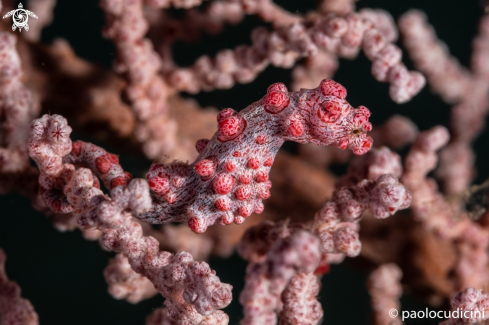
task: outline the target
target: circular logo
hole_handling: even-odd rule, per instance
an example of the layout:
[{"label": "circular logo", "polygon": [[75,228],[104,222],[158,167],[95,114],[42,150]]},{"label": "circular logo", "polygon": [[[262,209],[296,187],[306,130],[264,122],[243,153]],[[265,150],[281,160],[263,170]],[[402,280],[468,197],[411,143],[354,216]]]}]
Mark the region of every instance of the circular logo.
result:
[{"label": "circular logo", "polygon": [[28,15],[37,19],[38,17],[32,12],[23,8],[23,5],[20,2],[17,9],[12,10],[2,17],[4,19],[12,16],[13,20],[12,30],[14,31],[18,28],[20,32],[21,31],[23,27],[25,31],[29,31],[28,19]]},{"label": "circular logo", "polygon": [[398,315],[398,310],[394,308],[393,308],[389,310],[389,316],[393,318],[396,318]]},{"label": "circular logo", "polygon": [[28,18],[28,16],[25,10],[21,9],[17,9],[13,15],[13,19],[14,23],[17,27],[23,27],[27,24]]}]

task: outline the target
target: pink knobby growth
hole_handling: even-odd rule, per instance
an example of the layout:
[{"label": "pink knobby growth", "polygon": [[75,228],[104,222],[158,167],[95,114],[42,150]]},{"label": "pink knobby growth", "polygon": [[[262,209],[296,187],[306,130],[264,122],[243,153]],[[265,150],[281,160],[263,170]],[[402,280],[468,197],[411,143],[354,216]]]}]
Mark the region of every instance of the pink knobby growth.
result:
[{"label": "pink knobby growth", "polygon": [[124,74],[128,81],[126,93],[137,121],[135,136],[143,145],[143,150],[148,157],[153,158],[172,152],[177,142],[176,135],[177,124],[167,116],[169,87],[158,73],[162,65],[161,59],[154,49],[150,40],[145,37],[149,27],[149,23],[144,15],[144,4],[158,8],[174,5],[186,8],[200,4],[200,0],[191,1],[169,0],[134,0],[130,1],[120,0],[102,0],[99,5],[104,11],[107,23],[103,31],[104,36],[114,41],[117,49],[117,59],[114,65],[116,72]]},{"label": "pink knobby growth", "polygon": [[313,273],[299,273],[292,278],[282,294],[283,308],[280,314],[280,325],[315,325],[319,323],[323,316],[323,311],[321,305],[316,298],[319,292],[319,280]]},{"label": "pink knobby growth", "polygon": [[387,147],[382,147],[380,148],[374,148],[369,152],[363,156],[355,157],[348,166],[348,173],[338,181],[335,188],[347,187],[352,186],[365,179],[372,181],[377,180],[382,174],[390,174],[399,178],[402,174],[402,167],[401,158],[397,153],[393,152]]},{"label": "pink knobby growth", "polygon": [[402,16],[399,21],[400,30],[403,35],[405,46],[415,66],[425,75],[432,90],[443,98],[446,103],[454,104],[450,116],[451,140],[447,147],[440,152],[440,163],[436,174],[437,178],[442,184],[445,194],[455,194],[463,191],[469,186],[475,175],[475,171],[473,167],[475,157],[471,144],[484,128],[485,117],[489,104],[487,95],[489,88],[488,79],[489,27],[489,19],[487,13],[481,18],[479,25],[479,33],[473,43],[473,49],[470,70],[459,63],[457,58],[451,55],[445,43],[437,38],[433,27],[429,25],[425,14],[415,10],[411,10]]},{"label": "pink knobby growth", "polygon": [[456,58],[450,56],[448,49],[444,43],[437,38],[433,28],[428,24],[426,14],[417,10],[411,10],[402,15],[399,21],[399,29],[403,37],[403,43],[406,48],[411,59],[415,65],[426,77],[433,91],[440,95],[446,102],[452,102],[462,97],[470,89],[471,81],[470,71],[466,68],[462,67]]},{"label": "pink knobby growth", "polygon": [[69,163],[74,165],[89,168],[98,177],[102,180],[106,188],[110,190],[120,185],[126,186],[132,178],[131,174],[123,170],[119,163],[118,157],[93,144],[81,141],[77,141],[72,144],[72,149],[69,155],[66,155],[63,159],[63,163]]},{"label": "pink knobby growth", "polygon": [[192,256],[186,252],[180,252],[170,258],[168,265],[164,266],[159,275],[164,296],[168,297],[165,301],[165,305],[170,318],[185,321],[186,307],[181,301],[183,297],[186,303],[194,305],[196,312],[202,315],[207,316],[211,315],[216,318],[227,317],[222,311],[214,311],[225,307],[231,302],[232,298],[231,291],[232,287],[228,284],[222,284],[206,262],[195,262]]},{"label": "pink knobby growth", "polygon": [[363,105],[354,110],[345,99],[347,90],[339,84],[331,80],[323,80],[317,89],[303,89],[297,92],[288,92],[284,84],[277,83],[270,86],[265,96],[239,113],[230,108],[222,110],[217,118],[218,124],[218,131],[211,140],[198,140],[196,147],[200,154],[196,161],[190,165],[178,162],[165,165],[156,163],[152,165],[146,176],[150,187],[154,194],[154,205],[148,213],[144,213],[141,218],[152,223],[181,222],[186,220],[193,231],[200,233],[205,231],[209,225],[219,223],[223,225],[233,223],[240,224],[254,212],[261,213],[264,209],[262,201],[270,196],[271,182],[267,179],[276,154],[283,142],[287,140],[303,143],[313,143],[319,145],[333,145],[342,149],[349,148],[357,155],[365,154],[372,147],[372,139],[365,133],[371,130],[371,125],[368,120],[371,112]]},{"label": "pink knobby growth", "polygon": [[5,192],[14,186],[20,173],[29,169],[29,158],[25,149],[29,136],[28,130],[31,121],[37,115],[40,108],[38,102],[29,89],[22,84],[21,79],[23,74],[20,57],[16,49],[17,37],[7,32],[1,32],[0,37],[0,145],[0,192]]},{"label": "pink knobby growth", "polygon": [[[393,43],[398,35],[392,18],[387,12],[380,10],[363,10],[357,13],[352,12],[342,18],[330,13],[309,19],[287,19],[289,22],[271,32],[262,27],[256,28],[251,34],[252,46],[241,45],[232,50],[227,49],[219,52],[214,59],[204,55],[188,68],[174,68],[168,71],[168,83],[177,89],[194,93],[201,90],[224,89],[230,88],[237,82],[246,83],[251,81],[270,64],[284,68],[292,68],[296,61],[302,58],[315,57],[321,50],[332,57],[354,58],[361,48],[372,63],[372,73],[377,80],[390,83],[390,96],[397,103],[407,102],[423,88],[426,80],[420,73],[408,70],[401,61],[402,51]],[[265,3],[269,1],[245,1],[247,7],[251,3]]]},{"label": "pink knobby growth", "polygon": [[440,324],[441,325],[457,325],[480,324],[485,324],[485,320],[489,319],[489,295],[482,290],[473,288],[466,288],[466,289],[454,295],[451,300],[452,311],[458,310],[457,317],[453,312],[450,319]]},{"label": "pink knobby growth", "polygon": [[[320,275],[326,271],[329,263],[338,263],[346,256],[354,257],[360,253],[361,245],[358,234],[358,223],[364,210],[368,209],[374,217],[382,219],[394,214],[399,210],[407,208],[411,201],[411,194],[400,184],[395,176],[387,174],[376,175],[383,172],[393,171],[399,176],[402,171],[399,157],[385,148],[372,151],[368,156],[357,157],[363,161],[360,165],[366,165],[349,178],[362,177],[366,178],[355,184],[350,184],[334,192],[332,197],[316,215],[311,228],[306,230],[303,226],[284,222],[264,222],[247,230],[238,247],[239,254],[250,263],[247,269],[246,285],[239,299],[244,307],[244,316],[243,324],[274,324],[280,314],[280,324],[316,324],[321,317],[322,312],[315,297],[318,291],[315,275]],[[367,177],[376,177],[372,181]]]},{"label": "pink knobby growth", "polygon": [[127,258],[123,254],[119,253],[110,262],[104,271],[104,276],[109,286],[108,291],[114,299],[124,299],[129,302],[135,304],[145,299],[152,297],[157,293],[152,282],[145,277],[135,272],[131,267]]},{"label": "pink knobby growth", "polygon": [[411,148],[405,159],[404,172],[401,181],[412,193],[411,211],[415,221],[420,222],[422,226],[445,240],[456,242],[460,253],[453,267],[452,276],[456,283],[456,288],[461,289],[469,287],[483,287],[487,282],[488,276],[486,271],[489,261],[486,253],[489,246],[489,240],[488,231],[478,223],[474,222],[467,217],[467,213],[440,194],[436,182],[427,176],[438,164],[438,158],[437,151],[447,144],[449,140],[449,134],[447,128],[436,126],[428,130],[420,133]]},{"label": "pink knobby growth", "polygon": [[[240,301],[244,309],[244,318],[240,323],[244,325],[261,324],[277,324],[277,313],[283,312],[284,324],[297,324],[289,322],[295,317],[302,318],[301,314],[291,310],[293,302],[297,300],[301,294],[307,301],[304,305],[301,300],[301,311],[309,310],[314,312],[314,319],[320,320],[322,313],[320,303],[309,301],[318,293],[312,282],[307,284],[306,292],[297,291],[293,283],[282,297],[282,292],[286,289],[287,283],[298,273],[310,274],[314,271],[320,262],[321,256],[319,249],[319,239],[300,224],[289,224],[285,222],[274,223],[267,221],[248,229],[238,247],[238,251],[243,258],[249,261],[246,278],[246,284],[240,296]],[[288,304],[284,310],[283,302]]]},{"label": "pink knobby growth", "polygon": [[441,126],[436,126],[431,129],[421,133],[413,144],[408,155],[406,157],[404,165],[404,172],[402,178],[402,182],[413,192],[418,190],[426,193],[419,196],[419,201],[432,200],[425,195],[431,191],[426,188],[433,186],[431,184],[427,184],[426,175],[435,168],[438,162],[437,151],[448,143],[450,136],[447,129]]},{"label": "pink knobby growth", "polygon": [[[395,264],[391,263],[381,265],[370,274],[367,285],[369,293],[371,296],[371,304],[373,311],[373,323],[378,325],[397,324],[400,320],[399,316],[392,317],[389,311],[393,309],[400,310],[400,304],[399,300],[403,294],[402,286],[400,281],[402,277],[402,270]],[[397,321],[393,321],[394,317]]]},{"label": "pink knobby growth", "polygon": [[343,254],[352,257],[357,256],[360,252],[361,248],[361,244],[358,233],[359,228],[358,223],[364,211],[368,208],[373,216],[380,219],[386,218],[394,214],[399,210],[406,209],[410,205],[412,197],[410,192],[401,184],[395,176],[387,174],[383,174],[375,181],[365,179],[353,186],[349,187],[344,187],[334,192],[332,198],[324,204],[323,208],[317,212],[314,221],[314,228],[321,240],[321,251],[327,254],[331,254],[330,259],[336,262],[342,259]]}]

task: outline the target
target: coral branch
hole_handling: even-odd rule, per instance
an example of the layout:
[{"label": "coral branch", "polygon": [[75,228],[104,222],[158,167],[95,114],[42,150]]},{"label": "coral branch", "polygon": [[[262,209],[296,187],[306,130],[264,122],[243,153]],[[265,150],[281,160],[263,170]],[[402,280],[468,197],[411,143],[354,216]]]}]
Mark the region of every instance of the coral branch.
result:
[{"label": "coral branch", "polygon": [[115,299],[124,299],[129,302],[135,304],[143,300],[153,296],[157,293],[152,282],[145,277],[132,270],[128,260],[123,254],[119,253],[110,262],[104,271],[104,276],[109,286],[108,291]]},{"label": "coral branch", "polygon": [[390,174],[395,177],[400,177],[402,174],[402,165],[400,156],[386,147],[379,148],[374,148],[369,152],[363,156],[354,158],[349,165],[347,174],[339,180],[336,186],[338,188],[354,186],[358,183],[365,179],[372,181],[376,180],[381,176],[385,174]]},{"label": "coral branch", "polygon": [[[240,301],[244,308],[244,314],[243,325],[254,324],[277,324],[277,313],[283,309],[281,295],[290,279],[300,272],[309,273],[313,272],[319,263],[321,256],[319,250],[319,239],[300,225],[290,225],[286,222],[280,222],[276,224],[268,221],[250,228],[245,234],[239,246],[238,250],[241,256],[250,262],[247,268],[246,283],[240,297]],[[322,312],[321,308],[313,303],[314,317],[319,319]],[[286,319],[291,320],[294,314],[286,310]],[[288,301],[288,309],[292,302]]]},{"label": "coral branch", "polygon": [[[400,310],[400,304],[399,300],[402,295],[402,287],[400,281],[402,276],[402,272],[396,264],[384,264],[373,271],[370,275],[368,281],[368,289],[371,296],[371,303],[373,311],[373,324],[378,325],[382,325],[399,324],[393,321],[393,317],[388,313],[392,309]],[[400,317],[396,315],[395,319],[400,323]]]},{"label": "coral branch", "polygon": [[321,239],[321,251],[331,255],[331,259],[336,262],[342,259],[345,255],[352,257],[359,255],[361,248],[361,244],[358,234],[358,223],[365,209],[369,209],[373,216],[380,219],[386,218],[392,215],[399,210],[408,208],[412,198],[411,193],[400,184],[395,176],[384,174],[375,181],[365,179],[350,188],[344,187],[334,192],[332,198],[324,204],[323,208],[315,214],[314,225],[314,230]]},{"label": "coral branch", "polygon": [[21,83],[22,69],[20,59],[16,49],[16,37],[8,33],[1,32],[0,37],[0,149],[0,193],[5,193],[20,182],[24,183],[21,179],[25,178],[23,174],[31,174],[26,146],[29,136],[29,125],[32,119],[37,116],[39,109],[39,104],[30,91]]},{"label": "coral branch", "polygon": [[[397,35],[390,16],[382,11],[367,11],[363,13],[352,13],[344,18],[331,15],[309,22],[304,21],[278,29],[270,33],[264,28],[255,29],[251,35],[253,46],[240,46],[233,50],[224,50],[218,53],[213,61],[207,56],[200,57],[192,68],[177,68],[168,74],[168,82],[173,85],[176,89],[196,93],[201,90],[210,90],[215,88],[226,89],[232,87],[235,82],[245,83],[250,81],[270,63],[278,67],[289,68],[300,58],[315,55],[320,48],[336,56],[350,58],[355,57],[361,47],[367,56],[373,63],[372,72],[376,80],[390,82],[390,96],[396,103],[402,103],[410,100],[424,85],[425,81],[423,76],[417,72],[409,72],[401,61],[401,50],[392,43]],[[376,22],[371,21],[372,17]]]},{"label": "coral branch", "polygon": [[[361,244],[358,237],[358,222],[363,211],[368,208],[376,218],[384,218],[395,213],[399,209],[408,208],[412,195],[391,175],[382,175],[375,181],[364,180],[352,188],[344,188],[334,193],[332,197],[316,215],[312,232],[305,230],[303,226],[281,221],[275,224],[271,222],[264,222],[248,229],[238,247],[239,254],[250,262],[247,269],[246,285],[239,299],[244,307],[244,316],[243,324],[276,324],[277,313],[281,312],[280,324],[316,324],[322,316],[322,311],[314,297],[318,291],[316,279],[311,273],[315,271],[321,274],[326,263],[336,263],[344,259],[344,254],[353,257],[360,253]],[[302,283],[302,290],[298,290]]]},{"label": "coral branch", "polygon": [[319,285],[317,277],[311,273],[298,273],[292,277],[292,278],[282,294],[282,299],[284,306],[280,314],[280,325],[314,325],[319,324],[323,315],[323,310],[319,301],[317,301],[316,297],[319,292]]},{"label": "coral branch", "polygon": [[[171,152],[175,145],[176,124],[167,117],[167,98],[169,91],[167,85],[157,73],[161,65],[161,61],[149,40],[144,38],[148,28],[148,24],[143,14],[143,0],[131,1],[118,0],[114,1],[102,0],[100,4],[106,14],[107,24],[104,30],[104,36],[113,40],[116,44],[118,52],[118,60],[115,67],[117,72],[126,74],[129,82],[126,92],[139,123],[136,130],[136,137],[142,142],[146,155],[152,159]],[[172,4],[184,7],[190,7],[195,4],[200,4],[199,0],[194,2],[175,0]],[[147,2],[158,7],[171,5],[170,1],[151,0]]]},{"label": "coral branch", "polygon": [[311,273],[299,273],[292,278],[282,294],[282,300],[284,304],[283,308],[280,314],[280,325],[318,325],[323,315],[321,304],[317,301],[316,297],[319,292],[319,285],[317,277]]},{"label": "coral branch", "polygon": [[481,19],[479,36],[474,43],[474,52],[472,58],[472,71],[462,67],[454,57],[450,56],[445,45],[437,39],[432,27],[427,24],[426,17],[420,11],[410,11],[403,16],[399,22],[400,29],[404,37],[404,42],[416,67],[426,75],[431,88],[447,102],[456,104],[451,111],[450,124],[452,131],[451,143],[442,152],[440,158],[440,166],[436,174],[441,180],[448,195],[463,191],[470,183],[475,173],[472,166],[475,158],[471,147],[471,143],[484,127],[485,116],[489,108],[487,73],[487,50],[489,42],[488,31],[489,19],[487,14]]},{"label": "coral branch", "polygon": [[459,64],[458,60],[450,55],[445,44],[437,39],[436,35],[432,27],[428,25],[426,16],[420,11],[413,10],[404,14],[399,21],[399,28],[403,38],[403,42],[408,52],[416,67],[425,75],[432,90],[438,94],[448,102],[452,102],[460,98],[470,89],[471,81],[470,72]]},{"label": "coral branch", "polygon": [[446,200],[437,190],[437,186],[434,180],[426,177],[428,173],[436,167],[437,161],[436,151],[445,145],[449,139],[448,131],[443,127],[438,126],[420,134],[413,145],[405,160],[404,173],[401,180],[412,193],[413,200],[411,205],[413,218],[422,224],[425,229],[433,232],[444,240],[450,242],[454,242],[458,245],[459,254],[452,271],[454,276],[455,288],[482,287],[488,283],[489,279],[486,271],[489,264],[489,258],[485,252],[489,244],[489,232],[478,224],[468,219],[467,214],[461,209],[460,202]]},{"label": "coral branch", "polygon": [[470,324],[479,325],[485,324],[485,320],[489,319],[489,295],[482,291],[472,288],[469,288],[457,293],[452,297],[451,302],[452,310],[454,311],[458,310],[457,316],[454,317],[452,312],[452,317],[439,325],[466,325]]}]

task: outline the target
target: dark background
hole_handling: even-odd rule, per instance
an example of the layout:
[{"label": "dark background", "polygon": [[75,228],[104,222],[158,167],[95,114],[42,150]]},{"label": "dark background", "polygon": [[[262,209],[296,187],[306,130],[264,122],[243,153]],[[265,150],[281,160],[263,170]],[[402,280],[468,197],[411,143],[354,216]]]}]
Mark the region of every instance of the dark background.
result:
[{"label": "dark background", "polygon": [[[113,299],[108,293],[102,272],[112,254],[101,250],[98,243],[84,240],[79,232],[60,233],[53,228],[49,220],[31,208],[28,200],[17,195],[0,196],[0,247],[4,248],[8,256],[6,268],[10,278],[18,282],[22,288],[22,295],[31,301],[39,315],[41,324],[55,325],[59,324],[86,325],[117,324],[124,325],[144,324],[145,317],[154,309],[162,305],[163,299],[159,296],[135,305]],[[388,84],[376,82],[370,73],[370,62],[361,54],[355,61],[341,60],[335,79],[347,88],[349,102],[354,106],[365,105],[373,112],[371,120],[375,126],[394,114],[410,116],[422,131],[438,124],[446,125],[450,108],[426,88],[409,103],[401,105],[393,104],[388,95]],[[480,1],[432,0],[360,0],[357,7],[384,8],[396,18],[409,9],[418,8],[426,12],[440,39],[446,42],[451,51],[464,65],[468,65],[471,52],[471,42],[477,31],[477,23],[483,12]],[[79,56],[110,69],[116,53],[111,42],[102,38],[101,34],[104,18],[96,0],[73,1],[59,0],[55,10],[53,24],[44,30],[42,40],[46,44],[59,37],[66,38]],[[370,311],[369,298],[365,288],[366,273],[351,268],[347,265],[332,266],[331,272],[324,277],[320,300],[323,304],[325,324],[367,324]],[[232,107],[238,110],[261,98],[269,85],[275,82],[290,83],[290,70],[269,67],[252,84],[236,85],[232,90],[204,93],[194,96],[202,106]],[[259,25],[266,25],[254,17],[248,17],[238,26],[230,26],[218,36],[204,36],[201,41],[191,44],[177,42],[174,48],[175,60],[181,65],[190,65],[201,54],[214,55],[219,49],[232,48],[239,44],[250,43],[249,36],[251,29]],[[238,297],[243,285],[246,265],[236,254],[227,260],[213,258],[209,263],[223,281],[234,285],[232,304],[225,309],[231,319],[230,324],[237,324],[242,315]],[[489,135],[486,131],[475,143],[477,154],[478,182],[487,179],[489,158],[486,151]],[[314,0],[275,0],[278,4],[290,11],[306,12],[315,6]],[[121,163],[126,168],[140,170],[137,166],[149,167],[150,163],[142,158],[121,155]],[[416,298],[405,295],[402,300],[404,310],[424,310],[427,306]],[[407,320],[406,324],[437,324],[438,321],[424,319],[419,321]],[[409,60],[404,57],[404,62],[411,68]]]}]

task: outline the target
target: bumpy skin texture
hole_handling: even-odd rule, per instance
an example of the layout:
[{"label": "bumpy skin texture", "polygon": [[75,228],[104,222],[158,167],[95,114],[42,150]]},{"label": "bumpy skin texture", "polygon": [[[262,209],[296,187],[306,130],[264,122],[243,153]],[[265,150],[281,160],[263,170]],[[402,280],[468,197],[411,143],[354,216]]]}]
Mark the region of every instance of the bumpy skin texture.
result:
[{"label": "bumpy skin texture", "polygon": [[384,174],[375,181],[365,179],[354,186],[350,187],[344,187],[334,192],[332,198],[324,204],[323,208],[317,212],[314,221],[314,230],[321,240],[321,251],[327,254],[331,254],[330,261],[335,262],[341,259],[341,255],[345,255],[351,257],[357,256],[361,250],[361,244],[358,234],[358,224],[365,210],[369,209],[373,216],[379,219],[383,219],[395,214],[398,210],[405,209],[410,205],[412,197],[411,193],[401,184],[394,175]]},{"label": "bumpy skin texture", "polygon": [[180,252],[170,258],[168,264],[164,266],[159,275],[159,278],[164,295],[168,297],[165,301],[166,309],[170,318],[176,320],[181,320],[183,324],[194,316],[181,306],[189,304],[195,305],[195,309],[193,313],[205,316],[211,315],[217,319],[222,318],[228,319],[226,315],[221,311],[214,310],[226,307],[232,299],[231,291],[232,287],[228,284],[222,284],[206,262],[195,262],[192,256],[186,252]]},{"label": "bumpy skin texture", "polygon": [[152,223],[180,222],[187,221],[192,230],[198,233],[204,232],[213,223],[228,224],[234,222],[240,224],[253,212],[259,213],[263,211],[262,200],[269,197],[271,184],[268,177],[275,156],[283,142],[287,140],[303,143],[313,143],[319,145],[333,145],[343,149],[350,148],[357,156],[365,153],[372,147],[372,139],[365,133],[371,130],[371,125],[368,121],[370,113],[366,107],[352,108],[346,100],[346,89],[332,80],[323,80],[318,88],[310,90],[304,88],[298,92],[287,92],[285,85],[278,83],[271,85],[263,99],[252,104],[239,113],[231,109],[224,109],[218,116],[218,131],[210,141],[198,141],[196,148],[201,152],[196,161],[190,165],[178,162],[166,165],[153,164],[146,176],[150,187],[154,194],[152,210],[139,217]]},{"label": "bumpy skin texture", "polygon": [[291,68],[299,59],[316,55],[320,51],[324,51],[336,57],[349,58],[354,58],[361,48],[372,63],[372,75],[379,81],[390,83],[389,93],[392,99],[397,103],[407,102],[422,89],[425,83],[424,77],[418,72],[408,71],[401,60],[402,54],[400,48],[393,44],[397,36],[392,17],[387,13],[381,10],[363,10],[357,13],[353,12],[344,17],[339,17],[333,14],[329,14],[288,24],[271,32],[262,27],[254,29],[251,36],[252,46],[242,45],[237,47],[233,50],[226,49],[219,52],[213,60],[207,56],[200,57],[191,68],[176,68],[168,73],[168,83],[180,91],[186,91],[196,93],[201,90],[222,89],[231,88],[235,82],[246,83],[251,81],[270,64],[284,68]]},{"label": "bumpy skin texture", "polygon": [[383,147],[379,148],[374,148],[369,152],[362,156],[356,157],[353,159],[348,167],[348,173],[340,179],[335,188],[340,188],[346,186],[352,186],[365,179],[373,181],[378,179],[382,174],[389,174],[399,178],[402,174],[402,167],[401,158],[397,153],[393,152],[387,147]]},{"label": "bumpy skin texture", "polygon": [[485,117],[488,111],[489,103],[488,63],[489,43],[489,16],[487,12],[481,19],[479,25],[479,33],[473,43],[473,49],[470,70],[459,63],[457,58],[451,55],[445,43],[437,38],[433,27],[429,25],[425,14],[416,10],[412,10],[400,17],[399,24],[400,31],[403,35],[403,42],[416,68],[420,70],[426,77],[431,89],[446,102],[454,105],[451,110],[450,119],[450,130],[451,142],[441,151],[439,166],[435,176],[442,184],[444,193],[451,195],[464,191],[470,184],[476,173],[474,166],[475,156],[472,146],[473,141],[483,130],[485,126]]},{"label": "bumpy skin texture", "polygon": [[104,276],[109,286],[108,290],[112,297],[116,299],[124,299],[129,302],[135,304],[143,300],[153,296],[157,293],[152,283],[145,277],[132,270],[128,260],[123,254],[119,253],[110,262],[104,271]]},{"label": "bumpy skin texture", "polygon": [[403,43],[411,59],[415,65],[426,77],[430,87],[434,92],[438,94],[447,102],[452,102],[456,101],[465,95],[470,89],[472,80],[471,79],[470,71],[462,66],[455,57],[451,56],[447,47],[444,43],[437,38],[433,27],[428,24],[426,15],[422,12],[417,10],[411,10],[401,16],[399,20],[399,29],[403,37]]},{"label": "bumpy skin texture", "polygon": [[[250,262],[247,268],[246,283],[240,297],[240,302],[243,306],[244,319],[240,323],[246,325],[262,324],[271,325],[277,323],[277,315],[283,308],[283,298],[282,293],[291,279],[298,273],[312,273],[319,264],[321,257],[319,249],[319,239],[299,224],[289,224],[285,222],[274,223],[267,221],[248,229],[239,245],[238,250],[241,256]],[[288,319],[301,315],[289,309],[286,311]],[[317,314],[323,314],[320,305],[313,308]]]},{"label": "bumpy skin texture", "polygon": [[[473,288],[468,288],[455,294],[452,298],[451,302],[452,310],[457,310],[468,311],[467,317],[452,318],[440,324],[441,325],[465,325],[469,324],[476,325],[480,325],[485,324],[485,320],[489,319],[489,295],[482,290],[480,290]],[[470,317],[470,312],[472,312],[472,317]]]},{"label": "bumpy skin texture", "polygon": [[31,120],[38,114],[39,108],[38,102],[29,89],[22,84],[21,79],[23,72],[20,58],[16,49],[17,37],[4,31],[0,34],[0,192],[6,192],[16,185],[17,175],[29,169],[29,159],[27,151],[25,147],[27,143],[29,136],[28,130]]},{"label": "bumpy skin texture", "polygon": [[116,155],[109,153],[103,149],[95,145],[81,141],[75,141],[72,145],[71,153],[63,158],[63,162],[73,164],[77,166],[86,167],[95,173],[103,182],[106,188],[110,190],[119,185],[127,185],[132,178],[131,174],[124,171],[120,164]]},{"label": "bumpy skin texture", "polygon": [[71,127],[67,125],[66,119],[59,115],[45,115],[41,118],[36,120],[31,123],[29,145],[29,156],[34,159],[41,173],[50,177],[54,177],[61,173],[63,168],[62,158],[70,153],[72,148],[72,143],[69,137],[72,131]]},{"label": "bumpy skin texture", "polygon": [[280,315],[280,325],[318,325],[323,315],[323,311],[321,305],[316,298],[316,297],[319,292],[319,282],[316,276],[311,273],[299,273],[292,278],[282,294],[282,298],[284,305],[283,309]]},{"label": "bumpy skin texture", "polygon": [[157,72],[162,66],[161,60],[155,51],[151,42],[144,37],[148,30],[148,23],[144,15],[144,4],[159,8],[174,4],[184,8],[199,4],[199,0],[194,1],[136,0],[100,0],[100,7],[104,10],[107,23],[103,32],[104,36],[114,41],[118,52],[115,68],[116,72],[126,75],[128,82],[126,93],[138,122],[135,132],[136,138],[142,143],[145,154],[150,158],[157,158],[172,151],[176,143],[176,123],[167,116],[167,106],[168,86]]},{"label": "bumpy skin texture", "polygon": [[402,295],[402,285],[400,281],[402,277],[402,270],[395,264],[391,263],[381,265],[370,274],[367,285],[369,293],[371,296],[371,304],[373,312],[373,324],[380,325],[400,324],[402,323],[399,316],[394,318],[389,315],[389,310],[393,308],[400,310],[400,302],[399,300]]},{"label": "bumpy skin texture", "polygon": [[456,245],[459,252],[452,276],[458,290],[470,287],[484,287],[489,280],[487,270],[489,263],[487,252],[489,245],[489,235],[486,229],[466,216],[468,214],[439,193],[435,180],[426,176],[437,166],[438,160],[437,151],[448,143],[450,136],[448,130],[441,126],[435,126],[429,130],[422,132],[413,144],[405,159],[403,175],[401,179],[403,184],[412,192],[413,196],[411,211],[413,218],[427,229],[445,240],[451,241]]}]

